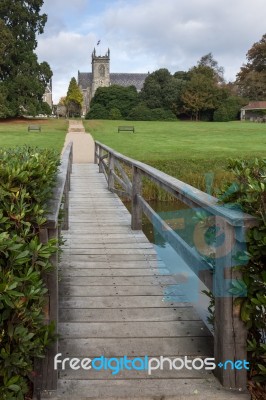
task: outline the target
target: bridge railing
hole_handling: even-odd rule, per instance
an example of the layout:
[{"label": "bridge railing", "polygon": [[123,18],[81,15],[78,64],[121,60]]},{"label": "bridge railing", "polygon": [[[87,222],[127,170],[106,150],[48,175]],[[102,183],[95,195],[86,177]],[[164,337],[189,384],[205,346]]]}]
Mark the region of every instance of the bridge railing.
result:
[{"label": "bridge railing", "polygon": [[[73,156],[73,143],[70,141],[61,157],[61,162],[58,171],[56,185],[53,190],[53,195],[48,204],[49,211],[46,215],[47,221],[40,231],[40,243],[47,243],[49,239],[55,238],[59,240],[61,232],[61,229],[68,230],[69,226],[69,202],[70,178],[72,170]],[[57,389],[58,373],[54,368],[54,357],[58,352],[58,338],[48,349],[44,360],[35,359],[35,369],[34,390],[36,398],[40,398],[40,393],[46,391],[54,391]],[[53,322],[55,326],[55,333],[58,334],[58,252],[53,254],[50,260],[54,266],[54,270],[44,276],[45,283],[48,290],[47,295],[47,303],[45,312],[47,324]]]},{"label": "bridge railing", "polygon": [[[156,169],[143,163],[127,157],[96,141],[95,146],[95,161],[99,166],[99,172],[104,173],[107,181],[109,190],[119,195],[129,197],[131,201],[131,227],[135,230],[142,230],[142,218],[143,212],[164,238],[181,257],[191,269],[215,296],[214,349],[214,355],[217,365],[220,361],[223,365],[227,360],[247,360],[247,331],[240,317],[240,308],[234,304],[234,298],[228,291],[230,284],[241,279],[241,274],[233,268],[236,264],[235,257],[238,250],[242,248],[245,243],[247,230],[256,225],[256,219],[252,216],[239,211],[227,208],[219,204],[218,199]],[[215,247],[214,262],[212,267],[203,255],[193,246],[188,245],[179,234],[174,231],[148,203],[142,196],[143,177],[148,179],[193,209],[202,210],[208,214],[208,227],[214,226],[219,233],[221,243]],[[215,373],[224,387],[246,390],[247,374],[246,368],[238,369],[230,364],[227,368],[216,368]],[[204,236],[204,230],[197,233]]]}]

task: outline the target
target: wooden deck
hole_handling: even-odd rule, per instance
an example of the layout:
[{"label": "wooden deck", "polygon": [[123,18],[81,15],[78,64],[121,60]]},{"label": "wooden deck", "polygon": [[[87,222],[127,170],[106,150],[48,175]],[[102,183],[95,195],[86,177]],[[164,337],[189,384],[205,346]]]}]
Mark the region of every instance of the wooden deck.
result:
[{"label": "wooden deck", "polygon": [[[59,331],[61,338],[59,342],[59,352],[65,357],[91,358],[100,356],[111,357],[135,357],[150,356],[181,357],[185,356],[198,357],[212,356],[212,337],[192,307],[183,300],[182,293],[170,301],[164,294],[164,287],[178,282],[169,275],[167,269],[157,257],[153,246],[141,231],[132,231],[130,227],[130,215],[119,198],[108,190],[104,176],[98,172],[98,166],[93,164],[74,164],[71,180],[69,219],[69,231],[63,231],[65,242],[60,264],[59,279]],[[171,399],[182,400],[189,399],[210,400],[249,399],[248,395],[229,392],[223,389],[211,373],[184,369],[179,371],[157,370],[149,377],[146,371],[124,371],[116,376],[107,371],[75,371],[68,368],[60,373],[57,395],[52,398],[77,400],[94,399]]]}]

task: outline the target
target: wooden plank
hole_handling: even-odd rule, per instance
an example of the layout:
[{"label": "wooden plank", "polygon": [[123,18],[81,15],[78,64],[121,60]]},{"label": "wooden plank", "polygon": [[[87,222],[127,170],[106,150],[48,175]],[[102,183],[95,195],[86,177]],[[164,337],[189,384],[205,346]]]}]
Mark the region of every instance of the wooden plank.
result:
[{"label": "wooden plank", "polygon": [[60,335],[65,338],[84,338],[82,339],[91,338],[136,338],[143,337],[141,338],[154,337],[159,338],[180,337],[184,336],[189,337],[207,337],[212,335],[201,321],[185,321],[175,321],[167,322],[131,322],[95,323],[87,322],[79,323],[59,323],[59,329]]},{"label": "wooden plank", "polygon": [[176,307],[170,306],[167,308],[162,307],[158,308],[150,307],[152,308],[126,308],[112,309],[108,308],[104,309],[60,309],[60,313],[59,316],[60,322],[85,322],[83,321],[98,322],[135,321],[176,321],[180,320],[187,321],[196,321],[200,319],[198,315],[193,308],[193,307],[188,304],[184,307]]},{"label": "wooden plank", "polygon": [[76,268],[74,269],[70,267],[66,268],[61,268],[61,275],[65,277],[88,277],[103,276],[107,277],[109,276],[114,277],[133,276],[137,277],[138,276],[142,277],[143,276],[152,276],[160,274],[163,275],[171,275],[167,269],[150,269],[149,267],[145,269],[144,268],[138,269],[100,269],[95,270],[93,269],[84,269]]},{"label": "wooden plank", "polygon": [[179,283],[174,278],[169,276],[147,277],[136,277],[93,277],[85,278],[87,277],[64,278],[64,276],[61,280],[61,282],[66,285],[67,284],[75,286],[86,286],[93,285],[100,286],[111,285],[118,286],[137,285],[141,286],[152,285],[169,285]]},{"label": "wooden plank", "polygon": [[103,261],[96,260],[94,261],[82,261],[74,262],[70,260],[59,263],[61,271],[65,268],[70,268],[74,269],[75,268],[88,269],[93,268],[97,269],[106,268],[114,268],[112,269],[121,268],[127,269],[142,268],[147,268],[148,266],[152,268],[160,268],[158,269],[164,268],[165,264],[155,261],[127,261],[126,263],[123,261],[111,262],[107,260]]},{"label": "wooden plank", "polygon": [[144,338],[119,338],[119,341],[115,338],[106,339],[108,338],[70,339],[66,339],[62,338],[59,343],[59,352],[66,354],[71,357],[97,357],[102,354],[106,357],[123,357],[124,355],[142,357],[146,355],[155,357],[163,355],[166,356],[212,356],[212,350],[211,338],[199,337],[159,338],[146,337]]},{"label": "wooden plank", "polygon": [[[94,381],[93,386],[91,381],[79,380],[68,380],[64,379],[60,380],[59,396],[64,395],[63,399],[70,400],[99,400],[153,400],[190,400],[194,399],[201,400],[249,400],[251,395],[231,392],[223,390],[213,376],[202,380],[192,378],[188,379],[133,379],[120,380],[118,379],[112,381],[100,379]],[[79,397],[75,397],[78,392]]]},{"label": "wooden plank", "polygon": [[163,297],[157,296],[121,296],[117,296],[107,297],[100,297],[102,296],[94,297],[64,297],[60,299],[60,309],[81,308],[145,308],[152,307],[150,308],[158,307],[162,308],[165,307],[169,307],[169,305],[176,307],[184,307],[187,303],[183,295],[177,296],[171,296],[171,302],[164,301]]},{"label": "wooden plank", "polygon": [[[159,296],[163,300],[167,302],[168,296],[164,294],[163,288],[158,288],[158,286],[105,286],[104,288],[101,286],[78,286],[60,285],[60,293],[61,297],[66,296],[74,297],[91,296],[117,296],[115,295],[124,296]],[[182,286],[174,285],[174,293],[177,295],[183,295]]]}]

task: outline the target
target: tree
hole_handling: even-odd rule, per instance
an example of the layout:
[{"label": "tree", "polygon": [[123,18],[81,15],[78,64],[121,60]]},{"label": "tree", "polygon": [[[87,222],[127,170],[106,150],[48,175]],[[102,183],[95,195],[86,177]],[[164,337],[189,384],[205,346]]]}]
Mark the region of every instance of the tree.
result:
[{"label": "tree", "polygon": [[242,66],[240,71],[237,75],[236,83],[238,84],[240,95],[245,96],[251,100],[265,100],[266,96],[266,34],[264,34],[259,42],[254,43],[250,50],[247,53],[246,57],[248,62]]},{"label": "tree", "polygon": [[72,77],[68,88],[67,95],[65,100],[65,104],[67,108],[67,114],[72,117],[75,116],[80,116],[83,100],[83,95],[77,83],[76,78]]},{"label": "tree", "polygon": [[214,113],[213,120],[217,122],[226,122],[235,120],[239,119],[240,110],[246,103],[245,99],[242,98],[238,96],[230,96],[224,101]]},{"label": "tree", "polygon": [[[134,107],[138,104],[138,94],[136,89],[134,86],[124,87],[117,85],[112,85],[108,87],[99,87],[96,92],[91,102],[91,110],[93,110],[96,105],[101,105],[109,113],[112,109],[116,109],[120,112],[121,118],[126,118],[130,111]],[[90,112],[87,114],[90,119],[92,114]],[[113,113],[109,114],[113,116]]]},{"label": "tree", "polygon": [[52,75],[49,65],[45,62],[39,63],[36,55],[34,51],[37,45],[36,35],[42,33],[47,19],[46,14],[39,14],[44,0],[30,0],[26,1],[8,0],[1,0],[0,5],[0,26],[1,34],[0,57],[0,93],[2,93],[0,100],[5,102],[4,106],[0,102],[0,108],[6,110],[3,117],[12,116],[17,116],[26,113],[35,115],[38,111],[45,89]]},{"label": "tree", "polygon": [[224,83],[224,68],[218,65],[218,63],[214,58],[211,52],[207,54],[201,57],[201,58],[198,62],[198,66],[201,67],[207,67],[211,69],[214,73],[214,75],[219,83]]},{"label": "tree", "polygon": [[212,120],[214,112],[229,95],[229,90],[223,82],[223,68],[218,66],[218,62],[214,60],[212,54],[210,53],[201,58],[197,64],[197,66],[192,67],[188,72],[189,79],[182,94],[182,98],[184,110],[190,114],[191,118],[195,118],[197,120],[204,116],[208,120]]}]

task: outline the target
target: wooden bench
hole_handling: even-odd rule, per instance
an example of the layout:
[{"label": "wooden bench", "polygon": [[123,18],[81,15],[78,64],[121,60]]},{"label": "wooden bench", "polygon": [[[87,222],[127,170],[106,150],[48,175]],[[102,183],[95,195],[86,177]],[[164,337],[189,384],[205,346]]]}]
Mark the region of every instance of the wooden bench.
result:
[{"label": "wooden bench", "polygon": [[41,132],[41,126],[39,125],[29,125],[28,128],[28,132],[31,131],[37,131]]},{"label": "wooden bench", "polygon": [[130,131],[134,133],[135,132],[134,127],[135,126],[118,126],[118,132],[123,131]]}]

